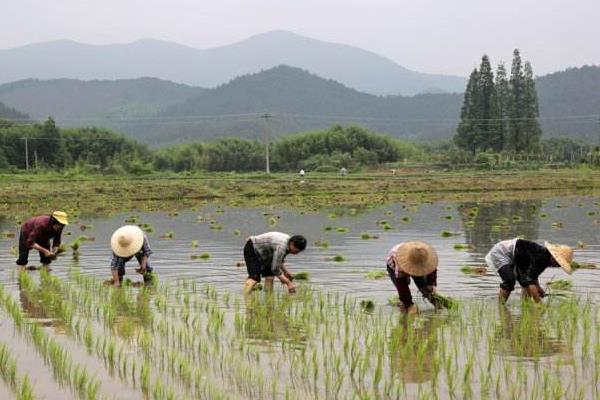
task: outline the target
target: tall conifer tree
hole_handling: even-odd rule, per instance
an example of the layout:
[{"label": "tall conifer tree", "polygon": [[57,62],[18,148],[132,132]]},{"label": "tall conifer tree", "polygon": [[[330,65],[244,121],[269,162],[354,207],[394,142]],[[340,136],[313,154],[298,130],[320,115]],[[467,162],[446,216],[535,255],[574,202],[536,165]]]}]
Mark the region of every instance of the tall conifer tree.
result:
[{"label": "tall conifer tree", "polygon": [[510,90],[505,65],[501,62],[497,68],[495,84],[496,92],[496,100],[497,122],[496,126],[497,132],[493,147],[495,151],[503,151],[507,146],[507,138],[508,124],[507,119],[509,111],[510,98]]}]

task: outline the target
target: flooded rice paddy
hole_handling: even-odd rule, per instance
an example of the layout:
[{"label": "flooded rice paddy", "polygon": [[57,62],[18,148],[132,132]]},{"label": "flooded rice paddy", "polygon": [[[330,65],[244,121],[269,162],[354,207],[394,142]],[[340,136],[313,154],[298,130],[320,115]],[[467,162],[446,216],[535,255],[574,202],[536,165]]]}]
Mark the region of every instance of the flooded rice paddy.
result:
[{"label": "flooded rice paddy", "polygon": [[[575,259],[582,264],[600,261],[600,197],[572,196],[539,200],[517,200],[474,203],[440,202],[429,204],[396,204],[362,210],[338,207],[318,212],[302,212],[268,207],[248,209],[211,205],[198,210],[167,213],[115,213],[110,216],[81,214],[66,231],[67,252],[53,263],[51,275],[35,271],[17,277],[14,254],[16,225],[9,219],[0,219],[0,281],[3,286],[0,311],[0,358],[5,343],[7,360],[14,359],[14,371],[1,370],[0,397],[61,399],[66,398],[166,398],[279,398],[283,399],[336,398],[598,398],[600,367],[600,318],[596,305],[600,284],[600,269],[578,269],[571,278],[557,269],[546,269],[540,280],[542,286],[562,278],[572,281],[565,290],[551,289],[547,307],[522,305],[516,290],[506,309],[496,306],[499,279],[493,271],[474,273],[468,268],[484,266],[483,256],[496,241],[517,236],[539,241],[548,240],[576,247]],[[377,279],[388,250],[398,242],[414,239],[429,241],[440,255],[438,291],[461,300],[459,310],[434,312],[412,288],[422,314],[408,319],[388,301],[397,295],[387,276]],[[241,290],[246,274],[241,252],[246,236],[272,230],[304,234],[309,240],[307,251],[286,259],[293,272],[308,272],[310,280],[301,282],[298,295],[288,296],[277,283],[274,296],[259,292],[243,298]],[[150,261],[160,278],[155,288],[126,287],[119,291],[101,284],[110,277],[108,240],[115,228],[126,223],[137,223],[146,230],[153,252]],[[126,277],[139,282],[134,262],[129,262]],[[361,307],[362,300],[373,300],[374,310]],[[77,257],[68,243],[80,242]],[[31,252],[30,261],[37,261],[37,255]]]}]

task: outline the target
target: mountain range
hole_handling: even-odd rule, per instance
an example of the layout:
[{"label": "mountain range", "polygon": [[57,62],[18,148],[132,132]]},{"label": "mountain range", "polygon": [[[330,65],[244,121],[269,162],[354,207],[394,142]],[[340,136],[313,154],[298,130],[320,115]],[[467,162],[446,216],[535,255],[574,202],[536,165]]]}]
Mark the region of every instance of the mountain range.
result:
[{"label": "mountain range", "polygon": [[[84,81],[68,79],[48,80],[27,80],[0,85],[0,101],[38,120],[52,115],[59,124],[69,126],[101,125],[122,132],[152,145],[162,145],[229,135],[261,138],[267,127],[273,136],[301,131],[326,128],[335,123],[346,124],[357,124],[397,137],[421,140],[448,139],[454,134],[463,99],[462,94],[423,94],[412,96],[377,96],[357,91],[330,79],[325,79],[302,69],[285,66],[279,66],[261,72],[245,75],[212,89],[204,89],[151,78],[111,81]],[[584,66],[540,77],[536,81],[539,98],[542,128],[545,136],[572,136],[597,141],[600,134],[600,66]],[[263,113],[270,113],[267,126]]]},{"label": "mountain range", "polygon": [[0,50],[0,84],[29,78],[46,79],[64,78],[86,80],[97,79],[111,80],[150,77],[196,86],[213,88],[239,76],[254,73],[280,65],[289,65],[310,71],[324,78],[333,79],[349,87],[368,93],[380,95],[393,94],[411,95],[426,92],[462,92],[466,81],[464,77],[430,74],[410,70],[387,58],[366,50],[346,45],[326,42],[305,37],[286,31],[273,31],[253,36],[240,42],[225,46],[204,50],[197,49],[171,42],[152,39],[145,39],[123,44],[91,45],[65,40],[32,44],[12,49]]}]

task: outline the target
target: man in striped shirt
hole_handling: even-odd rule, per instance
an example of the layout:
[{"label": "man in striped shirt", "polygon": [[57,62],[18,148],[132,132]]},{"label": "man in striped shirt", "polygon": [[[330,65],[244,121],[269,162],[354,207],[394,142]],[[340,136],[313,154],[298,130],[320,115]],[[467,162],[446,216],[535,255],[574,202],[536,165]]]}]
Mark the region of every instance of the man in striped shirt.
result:
[{"label": "man in striped shirt", "polygon": [[284,264],[285,259],[288,254],[296,254],[302,251],[306,248],[307,241],[303,236],[299,235],[290,236],[284,233],[278,232],[268,232],[263,234],[249,237],[244,248],[244,258],[246,263],[248,274],[248,278],[245,284],[244,292],[249,293],[257,283],[261,281],[261,276],[265,278],[265,290],[272,290],[275,275],[284,284],[286,285],[290,293],[295,292],[295,286],[292,282],[293,276]]}]

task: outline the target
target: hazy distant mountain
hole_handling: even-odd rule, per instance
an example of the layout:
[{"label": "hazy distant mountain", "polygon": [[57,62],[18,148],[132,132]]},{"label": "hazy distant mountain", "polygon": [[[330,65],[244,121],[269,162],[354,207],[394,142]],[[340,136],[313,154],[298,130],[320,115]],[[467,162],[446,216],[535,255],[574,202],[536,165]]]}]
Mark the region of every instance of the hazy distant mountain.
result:
[{"label": "hazy distant mountain", "polygon": [[239,43],[207,50],[200,50],[170,42],[146,39],[127,44],[89,45],[68,41],[57,41],[33,44],[17,48],[0,51],[0,83],[30,78],[49,79],[65,78],[84,79],[128,79],[148,76],[203,87],[215,87],[243,74],[253,73],[282,64],[298,67],[364,92],[376,94],[398,94],[409,95],[427,91],[461,92],[464,88],[465,78],[459,77],[421,73],[409,70],[382,56],[351,46],[320,41],[284,31],[274,31],[251,37]]},{"label": "hazy distant mountain", "polygon": [[140,78],[131,80],[99,81],[101,80],[87,81],[68,79],[46,80],[31,79],[0,85],[0,101],[22,110],[27,110],[31,116],[37,119],[42,119],[48,116],[53,116],[59,122],[68,120],[69,124],[85,124],[93,122],[93,118],[134,118],[150,116],[167,106],[184,101],[205,91],[204,89],[151,78]]},{"label": "hazy distant mountain", "polygon": [[18,111],[16,109],[7,106],[1,102],[0,103],[0,119],[5,119],[19,121],[26,121],[30,119],[28,115]]},{"label": "hazy distant mountain", "polygon": [[[360,125],[398,137],[426,140],[451,138],[455,131],[463,99],[461,94],[426,94],[409,97],[397,96],[376,96],[360,92],[297,68],[281,66],[257,73],[242,76],[214,89],[200,89],[152,79],[113,81],[92,81],[56,80],[48,81],[28,80],[0,86],[0,101],[38,118],[51,115],[62,125],[100,125],[120,131],[150,144],[158,145],[230,135],[262,138],[266,122],[259,116],[266,111],[274,117],[269,120],[269,129],[272,136],[307,130],[326,128],[335,123]],[[600,67],[585,66],[549,75],[537,79],[544,136],[566,135],[597,140],[600,133]]]},{"label": "hazy distant mountain", "polygon": [[568,135],[583,136],[595,143],[600,139],[600,66],[584,66],[579,68],[572,68],[537,78],[536,83],[538,92],[542,125],[545,134],[552,135]]}]

